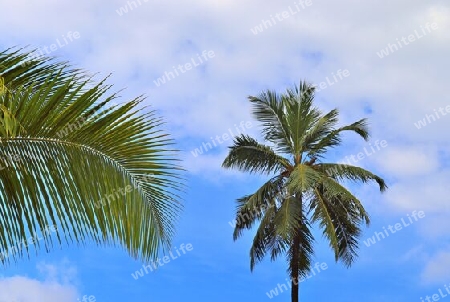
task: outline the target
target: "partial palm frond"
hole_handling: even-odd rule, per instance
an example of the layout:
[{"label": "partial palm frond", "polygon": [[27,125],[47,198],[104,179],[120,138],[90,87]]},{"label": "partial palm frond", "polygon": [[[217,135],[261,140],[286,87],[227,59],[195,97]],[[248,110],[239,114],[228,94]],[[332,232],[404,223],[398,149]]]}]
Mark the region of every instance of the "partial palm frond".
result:
[{"label": "partial palm frond", "polygon": [[271,207],[265,212],[264,216],[261,221],[254,238],[252,246],[250,250],[250,268],[252,272],[256,264],[263,260],[267,252],[270,251],[270,248],[275,249],[280,249],[278,250],[283,251],[288,247],[287,242],[283,241],[282,238],[276,235],[275,228],[276,227],[273,220],[277,211],[275,207]]},{"label": "partial palm frond", "polygon": [[368,141],[369,135],[368,124],[367,119],[363,119],[351,124],[331,131],[327,136],[323,137],[320,141],[315,144],[313,144],[308,152],[308,157],[322,157],[330,149],[337,146],[341,144],[342,142],[341,136],[343,131],[351,131],[356,133],[361,136],[364,140]]},{"label": "partial palm frond", "polygon": [[4,80],[5,85],[9,91],[13,91],[19,87],[31,87],[36,90],[42,86],[51,74],[59,74],[57,85],[47,88],[56,89],[63,85],[65,85],[67,81],[74,78],[81,79],[86,77],[85,73],[81,70],[69,68],[68,62],[63,62],[55,61],[51,58],[44,56],[37,56],[36,51],[26,51],[22,48],[13,47],[1,52],[0,53],[0,75]]},{"label": "partial palm frond", "polygon": [[310,272],[312,259],[314,255],[314,244],[315,240],[313,235],[311,231],[311,226],[306,216],[303,215],[300,226],[292,236],[289,242],[289,248],[286,252],[287,261],[289,265],[287,271],[290,277],[295,276],[295,270],[298,270],[298,275],[301,277],[307,277],[307,274]]},{"label": "partial palm frond", "polygon": [[328,113],[320,117],[316,122],[302,137],[301,144],[303,150],[308,150],[330,133],[337,123],[338,121],[338,117],[339,113],[337,109],[333,109]]},{"label": "partial palm frond", "polygon": [[[84,243],[91,239],[98,244],[121,244],[134,257],[147,261],[155,258],[161,250],[168,250],[175,232],[175,224],[182,208],[179,193],[183,186],[173,141],[161,129],[162,120],[153,111],[140,107],[143,98],[139,97],[122,105],[104,109],[117,95],[107,95],[110,87],[102,83],[94,84],[79,79],[79,71],[64,68],[56,73],[61,64],[48,65],[48,59],[40,59],[28,63],[25,55],[15,52],[0,53],[0,70],[10,84],[12,89],[0,96],[0,200],[0,250],[5,250],[26,239],[29,234],[42,232],[50,225],[58,226],[57,241]],[[48,249],[53,245],[54,238],[45,238],[44,245]],[[15,254],[1,261],[7,263],[12,259],[17,260],[23,254]]]},{"label": "partial palm frond", "polygon": [[361,233],[361,225],[365,223],[369,224],[369,219],[366,212],[353,200],[339,199],[339,197],[329,197],[323,186],[319,186],[315,191],[315,197],[311,204],[314,210],[312,218],[314,222],[318,222],[323,230],[323,234],[330,241],[330,247],[335,251],[335,261],[342,260],[346,266],[350,266],[356,258],[359,240],[359,236]]},{"label": "partial palm frond", "polygon": [[275,144],[278,151],[282,153],[293,154],[294,148],[290,132],[291,130],[286,119],[285,107],[281,97],[276,93],[272,91],[266,91],[261,93],[259,97],[250,96],[249,100],[253,105],[253,113],[257,120],[262,123],[264,139]]},{"label": "partial palm frond", "polygon": [[300,82],[300,86],[295,86],[294,89],[288,89],[283,99],[283,104],[285,109],[286,119],[287,120],[293,144],[293,153],[297,160],[298,161],[304,150],[304,138],[308,131],[315,126],[320,119],[321,113],[313,104],[314,98],[314,87],[305,82]]},{"label": "partial palm frond", "polygon": [[253,226],[255,222],[259,220],[264,216],[267,209],[272,207],[276,208],[279,203],[279,199],[282,198],[284,183],[284,176],[275,176],[258,189],[254,194],[245,196],[237,200],[236,219],[236,224],[232,239],[236,240],[241,236],[244,229],[249,229]]},{"label": "partial palm frond", "polygon": [[226,168],[235,168],[239,170],[254,173],[256,172],[268,174],[273,173],[280,173],[286,170],[292,169],[288,159],[286,159],[278,155],[268,146],[260,144],[254,139],[246,135],[242,134],[242,135],[234,139],[234,145],[230,147],[230,152],[223,162],[222,166]]},{"label": "partial palm frond", "polygon": [[310,166],[305,164],[298,164],[292,172],[289,177],[287,184],[287,188],[289,192],[307,192],[313,188],[314,188],[316,184],[321,182],[325,175],[325,174],[320,171],[316,170]]},{"label": "partial palm frond", "polygon": [[364,183],[371,181],[375,181],[379,186],[381,192],[384,192],[387,188],[385,181],[380,177],[360,167],[345,164],[323,163],[316,165],[329,176],[337,180],[345,180],[360,181]]}]

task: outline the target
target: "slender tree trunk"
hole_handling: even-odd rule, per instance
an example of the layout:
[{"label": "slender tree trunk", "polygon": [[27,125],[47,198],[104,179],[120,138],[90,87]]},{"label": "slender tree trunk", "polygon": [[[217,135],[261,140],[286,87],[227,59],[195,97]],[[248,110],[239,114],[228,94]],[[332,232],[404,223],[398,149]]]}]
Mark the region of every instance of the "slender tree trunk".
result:
[{"label": "slender tree trunk", "polygon": [[294,302],[298,302],[299,300],[299,238],[300,240],[299,235],[294,236],[293,249],[293,256],[291,265],[292,269],[291,280],[291,301]]},{"label": "slender tree trunk", "polygon": [[[291,302],[299,302],[299,257],[300,249],[301,229],[297,229],[293,239],[293,256],[291,266],[292,275],[291,276],[291,286],[292,284],[291,293]],[[299,213],[301,221],[303,219],[302,206],[302,195],[301,193],[297,195],[297,197],[300,204],[301,213]],[[303,221],[299,222],[303,224]]]}]

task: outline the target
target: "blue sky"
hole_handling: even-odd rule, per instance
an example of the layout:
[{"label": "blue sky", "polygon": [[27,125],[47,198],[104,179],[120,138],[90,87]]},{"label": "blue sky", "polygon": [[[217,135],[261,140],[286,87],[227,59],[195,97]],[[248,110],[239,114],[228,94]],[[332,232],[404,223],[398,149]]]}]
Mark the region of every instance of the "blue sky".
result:
[{"label": "blue sky", "polygon": [[[303,301],[421,301],[434,295],[445,302],[446,286],[450,286],[449,203],[450,154],[449,150],[450,102],[447,96],[449,39],[450,11],[447,2],[410,0],[368,2],[352,1],[312,0],[303,7],[299,1],[268,1],[196,0],[183,3],[152,1],[80,1],[76,2],[44,0],[38,3],[16,0],[2,3],[0,48],[29,45],[97,75],[98,79],[113,73],[108,82],[117,90],[124,88],[120,102],[145,93],[147,101],[168,122],[163,126],[177,142],[186,171],[188,190],[184,198],[185,208],[179,223],[173,251],[189,244],[193,249],[135,280],[132,275],[144,264],[134,260],[120,247],[98,247],[91,243],[53,248],[48,254],[43,250],[27,259],[0,269],[0,301],[37,301],[74,302],[86,295],[98,301],[290,301],[290,293],[285,291],[270,299],[266,294],[286,282],[286,265],[282,258],[275,262],[265,261],[250,272],[248,255],[253,232],[249,232],[236,242],[232,241],[234,200],[257,189],[266,178],[224,170],[220,167],[230,144],[230,139],[195,157],[191,152],[243,122],[252,122],[243,132],[259,138],[258,126],[252,117],[247,95],[255,95],[265,88],[281,92],[303,78],[321,87],[316,97],[317,103],[324,111],[339,107],[343,125],[364,117],[370,118],[372,137],[368,143],[350,135],[346,136],[344,145],[329,154],[328,160],[340,161],[363,154],[353,164],[372,170],[387,179],[389,190],[381,195],[374,185],[349,185],[371,213],[372,224],[361,237],[359,258],[350,269],[334,261],[332,253],[317,229],[315,261],[328,267],[300,284],[300,296]],[[401,224],[400,230],[367,246],[367,239],[397,223]],[[403,222],[421,210],[424,216],[406,226]]]}]

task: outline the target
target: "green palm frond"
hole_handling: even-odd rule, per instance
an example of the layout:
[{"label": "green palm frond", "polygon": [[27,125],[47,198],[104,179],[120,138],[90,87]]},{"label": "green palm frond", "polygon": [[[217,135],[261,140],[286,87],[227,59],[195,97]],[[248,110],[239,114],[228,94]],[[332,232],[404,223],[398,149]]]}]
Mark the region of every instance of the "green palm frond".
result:
[{"label": "green palm frond", "polygon": [[67,81],[73,78],[79,79],[84,77],[85,72],[75,69],[68,68],[68,62],[56,62],[51,58],[43,56],[44,57],[37,57],[33,56],[34,51],[24,51],[24,49],[19,48],[10,48],[0,52],[0,76],[4,79],[5,85],[9,91],[13,91],[19,87],[30,87],[37,89],[45,84],[50,74],[59,74],[59,83],[53,87],[47,87],[53,89],[59,88],[60,85],[64,85]]},{"label": "green palm frond", "polygon": [[303,216],[300,225],[289,241],[289,248],[286,252],[286,256],[288,264],[287,273],[292,277],[297,275],[300,276],[307,277],[308,272],[310,272],[312,259],[314,255],[314,249],[313,245],[315,241],[314,237],[311,231],[311,226],[306,216]]},{"label": "green palm frond", "polygon": [[304,150],[304,138],[307,132],[317,124],[321,116],[321,112],[313,106],[314,96],[314,90],[310,85],[305,82],[300,82],[300,86],[295,86],[294,89],[288,89],[283,103],[285,110],[286,120],[288,121],[290,137],[293,144],[293,154],[298,161]]},{"label": "green palm frond", "polygon": [[261,221],[254,238],[252,246],[250,250],[250,268],[252,272],[256,264],[263,260],[266,254],[271,248],[283,252],[288,246],[287,242],[283,241],[282,238],[276,235],[275,225],[273,221],[277,211],[275,207],[271,207],[265,212],[264,216]]},{"label": "green palm frond", "polygon": [[[0,96],[0,158],[4,165],[0,172],[0,249],[6,250],[32,233],[42,231],[49,225],[58,225],[57,239],[60,245],[63,241],[82,243],[92,240],[98,244],[122,244],[133,257],[145,260],[154,259],[160,250],[168,250],[175,232],[175,224],[181,209],[179,193],[183,185],[173,142],[160,128],[162,121],[153,111],[140,107],[143,98],[139,97],[121,105],[107,109],[107,104],[116,98],[115,94],[108,95],[109,86],[80,79],[80,71],[69,69],[60,63],[51,64],[47,58],[27,62],[27,56],[17,51],[0,52],[0,71],[10,88],[7,93]],[[53,240],[50,236],[44,241],[46,248],[53,246]],[[1,262],[10,262],[8,257]],[[15,261],[20,255],[13,255]]]},{"label": "green palm frond", "polygon": [[234,139],[234,145],[230,147],[230,151],[223,163],[222,166],[226,168],[235,168],[239,170],[254,173],[256,172],[269,174],[292,169],[291,165],[288,160],[277,154],[268,146],[260,144],[254,139],[246,135],[242,134]]},{"label": "green palm frond", "polygon": [[302,217],[303,213],[302,206],[295,197],[291,196],[287,196],[283,201],[274,218],[274,222],[276,229],[276,234],[285,240],[292,239],[292,235],[299,229],[302,223]]},{"label": "green palm frond", "polygon": [[342,142],[341,136],[344,131],[351,131],[356,133],[360,136],[367,141],[369,137],[368,123],[366,119],[361,119],[361,120],[346,126],[331,130],[329,134],[321,139],[320,141],[311,146],[308,152],[308,157],[321,157],[330,149],[337,146],[341,144]]},{"label": "green palm frond", "polygon": [[338,200],[341,202],[346,203],[348,207],[351,206],[358,214],[360,220],[364,220],[368,226],[370,221],[368,214],[359,199],[353,195],[350,191],[335,180],[331,178],[325,178],[322,182],[316,185],[324,186],[322,187],[325,192],[325,198],[328,199]]},{"label": "green palm frond", "polygon": [[315,209],[312,218],[312,222],[320,221],[320,227],[323,228],[323,234],[326,236],[330,243],[331,248],[335,251],[335,257],[337,262],[339,254],[339,248],[336,227],[334,223],[332,210],[335,209],[331,208],[328,202],[317,188],[315,188],[315,199],[311,203],[311,207]]},{"label": "green palm frond", "polygon": [[291,130],[285,116],[285,108],[281,97],[274,92],[270,91],[267,91],[262,93],[259,97],[250,96],[249,100],[253,105],[253,114],[256,118],[256,119],[262,123],[264,139],[275,144],[279,152],[289,154],[293,152],[294,148],[290,132]]},{"label": "green palm frond", "polygon": [[308,165],[304,164],[298,164],[292,172],[289,177],[287,184],[287,190],[291,192],[306,192],[314,188],[317,183],[321,182],[325,175],[325,174],[319,171]]},{"label": "green palm frond", "polygon": [[316,143],[329,134],[338,122],[338,118],[339,112],[337,109],[333,109],[328,113],[320,117],[317,121],[302,137],[301,143],[303,147],[303,149],[308,150]]},{"label": "green palm frond", "polygon": [[364,224],[368,225],[370,221],[368,216],[364,209],[359,206],[358,202],[328,196],[322,185],[315,189],[316,194],[314,199],[311,203],[311,207],[314,211],[312,216],[313,222],[318,222],[322,228],[324,236],[330,241],[330,247],[335,251],[335,261],[342,260],[346,266],[350,266],[357,256],[358,242],[358,238],[361,233],[361,225]]},{"label": "green palm frond", "polygon": [[360,181],[364,183],[371,181],[374,181],[378,183],[381,192],[384,192],[387,188],[385,181],[380,177],[362,168],[350,165],[344,164],[325,163],[321,163],[317,165],[321,170],[325,172],[331,177],[338,180],[345,180]]},{"label": "green palm frond", "polygon": [[237,200],[236,223],[235,229],[233,235],[233,239],[236,240],[241,236],[244,229],[250,229],[256,221],[261,219],[265,214],[268,208],[276,208],[282,198],[283,192],[284,181],[283,177],[277,176],[267,182],[257,190],[254,194],[245,196]]}]

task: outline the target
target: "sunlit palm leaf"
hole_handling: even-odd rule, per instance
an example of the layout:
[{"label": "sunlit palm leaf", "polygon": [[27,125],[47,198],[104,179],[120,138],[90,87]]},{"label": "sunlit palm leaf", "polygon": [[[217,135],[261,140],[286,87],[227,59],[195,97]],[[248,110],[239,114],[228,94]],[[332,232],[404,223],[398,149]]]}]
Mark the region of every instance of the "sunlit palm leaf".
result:
[{"label": "sunlit palm leaf", "polygon": [[[45,230],[48,225],[58,225],[57,241],[85,243],[88,239],[100,244],[122,244],[133,257],[148,260],[156,257],[160,249],[168,250],[175,231],[174,227],[181,207],[177,193],[182,186],[175,151],[171,146],[174,142],[159,129],[162,122],[153,112],[139,106],[143,99],[139,97],[122,105],[107,109],[107,104],[117,96],[107,94],[110,87],[101,83],[93,85],[88,81],[80,80],[80,71],[63,68],[61,63],[50,64],[46,58],[27,63],[25,55],[19,52],[7,51],[0,54],[0,72],[9,88],[7,93],[0,96],[0,160],[14,155],[15,160],[3,160],[5,165],[0,171],[0,249],[4,250],[27,238],[28,234]],[[47,237],[44,242],[47,248],[53,245],[53,238]],[[21,254],[15,254],[11,259],[16,259]],[[8,262],[11,258],[5,258],[2,262]]]}]

